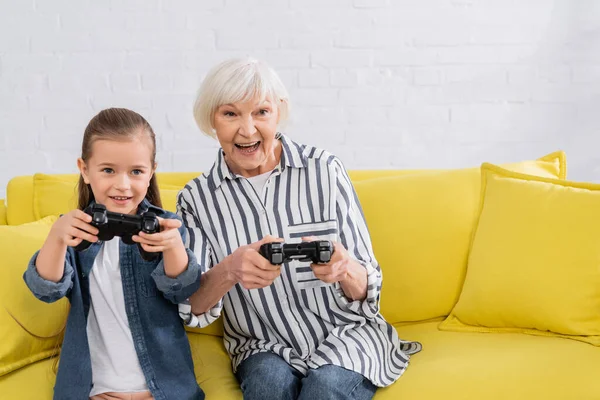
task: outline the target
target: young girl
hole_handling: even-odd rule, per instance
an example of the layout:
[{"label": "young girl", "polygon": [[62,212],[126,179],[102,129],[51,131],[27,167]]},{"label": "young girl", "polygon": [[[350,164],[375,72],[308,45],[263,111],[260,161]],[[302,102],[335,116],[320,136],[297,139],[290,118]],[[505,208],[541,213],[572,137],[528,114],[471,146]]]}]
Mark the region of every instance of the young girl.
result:
[{"label": "young girl", "polygon": [[[67,400],[96,399],[204,399],[204,394],[196,382],[189,344],[176,306],[199,288],[199,267],[193,253],[184,247],[185,231],[176,214],[162,210],[155,174],[155,135],[147,120],[131,110],[114,108],[102,111],[91,120],[84,133],[81,157],[77,162],[81,174],[78,183],[79,207],[60,217],[53,226],[43,246],[32,258],[24,275],[25,282],[36,297],[45,302],[53,302],[67,295],[71,304],[54,391],[54,399]],[[152,234],[140,233],[132,238],[148,252],[159,252],[163,255],[154,261],[144,261],[136,245],[123,244],[119,237],[103,242],[97,239],[98,229],[90,225],[91,217],[82,211],[90,204],[104,204],[109,211],[127,214],[140,214],[149,210],[159,217],[161,232]],[[93,243],[87,250],[79,252],[73,249],[84,240]]]}]

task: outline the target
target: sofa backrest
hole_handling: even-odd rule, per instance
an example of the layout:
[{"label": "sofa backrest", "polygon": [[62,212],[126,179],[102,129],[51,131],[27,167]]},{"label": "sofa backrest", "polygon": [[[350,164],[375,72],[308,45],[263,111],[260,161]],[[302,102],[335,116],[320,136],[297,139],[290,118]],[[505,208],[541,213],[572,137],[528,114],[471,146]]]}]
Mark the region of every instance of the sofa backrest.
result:
[{"label": "sofa backrest", "polygon": [[[68,195],[71,200],[71,206],[75,206],[76,202],[75,184],[78,179],[79,174],[53,174],[49,175],[41,174],[18,176],[10,180],[7,187],[6,210],[2,209],[6,215],[6,225],[18,225],[35,221],[52,214],[56,207],[48,203],[48,196],[55,198],[58,192],[62,191],[62,197]],[[163,203],[167,209],[174,211],[173,206],[176,194],[188,181],[202,174],[199,172],[159,172],[157,175]],[[376,178],[403,175],[415,172],[410,170],[357,170],[348,172],[353,182]]]},{"label": "sofa backrest", "polygon": [[[470,239],[475,225],[479,207],[481,176],[479,167],[452,170],[409,171],[399,170],[349,171],[367,221],[376,257],[380,264],[384,276],[380,310],[388,321],[393,323],[422,321],[446,316],[458,299],[466,271]],[[15,178],[9,185],[8,198],[9,224],[34,218],[55,214],[48,199],[54,199],[61,190],[63,202],[59,204],[64,210],[65,195],[75,197],[74,187],[78,175],[63,176],[37,174],[33,176]],[[565,153],[557,152],[536,160],[504,165],[508,169],[534,175],[564,179],[566,175]],[[158,180],[164,207],[173,210],[178,191],[199,173],[193,173],[158,173]]]}]

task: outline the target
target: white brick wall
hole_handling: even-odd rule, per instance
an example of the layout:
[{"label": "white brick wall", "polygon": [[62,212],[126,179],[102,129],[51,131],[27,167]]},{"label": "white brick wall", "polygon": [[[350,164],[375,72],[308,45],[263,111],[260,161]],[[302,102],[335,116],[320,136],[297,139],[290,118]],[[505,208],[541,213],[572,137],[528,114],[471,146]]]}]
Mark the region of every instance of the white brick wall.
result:
[{"label": "white brick wall", "polygon": [[161,171],[205,170],[212,164],[217,143],[201,135],[194,124],[190,109],[199,83],[209,67],[230,56],[253,55],[274,65],[291,91],[293,106],[292,121],[285,131],[299,141],[324,146],[341,157],[349,168],[431,168],[473,166],[483,161],[499,162],[533,158],[558,149],[567,150],[570,178],[600,181],[600,0],[209,0],[0,0],[0,199],[5,195],[6,182],[16,174],[74,172],[82,133],[87,121],[103,107],[120,106],[135,109],[147,117],[158,133],[158,164]]}]

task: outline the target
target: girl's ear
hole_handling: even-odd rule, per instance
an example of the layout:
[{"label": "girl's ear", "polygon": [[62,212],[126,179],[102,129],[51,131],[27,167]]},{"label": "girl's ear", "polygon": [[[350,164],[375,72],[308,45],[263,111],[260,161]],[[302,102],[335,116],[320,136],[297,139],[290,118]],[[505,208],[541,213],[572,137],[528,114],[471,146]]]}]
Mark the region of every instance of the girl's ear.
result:
[{"label": "girl's ear", "polygon": [[89,180],[87,166],[85,162],[82,158],[78,158],[77,161],[77,166],[80,171],[81,175],[83,178],[85,184],[89,184],[90,182]]}]

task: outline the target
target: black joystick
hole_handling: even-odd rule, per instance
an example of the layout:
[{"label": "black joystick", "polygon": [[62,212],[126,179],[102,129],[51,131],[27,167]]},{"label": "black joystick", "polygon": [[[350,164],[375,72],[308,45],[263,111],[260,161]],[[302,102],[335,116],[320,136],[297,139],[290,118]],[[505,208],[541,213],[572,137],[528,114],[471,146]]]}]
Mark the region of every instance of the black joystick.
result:
[{"label": "black joystick", "polygon": [[334,251],[334,247],[331,241],[323,240],[316,240],[318,241],[295,243],[297,244],[289,244],[278,242],[264,243],[260,248],[260,254],[267,259],[274,265],[278,265],[293,260],[297,260],[303,262],[311,262],[317,264],[328,263]]},{"label": "black joystick", "polygon": [[[160,226],[159,221],[155,213],[146,211],[140,215],[123,214],[107,211],[105,206],[100,204],[96,204],[88,207],[83,211],[92,217],[91,225],[99,229],[99,233],[97,235],[98,239],[104,241],[110,240],[117,236],[122,238],[123,243],[130,245],[136,244],[143,259],[150,262],[160,255],[156,252],[148,252],[143,249],[140,243],[137,243],[132,240],[132,235],[138,235],[140,231],[148,234],[160,232]],[[82,251],[88,248],[92,244],[84,239],[79,245],[75,246],[75,250]]]}]

